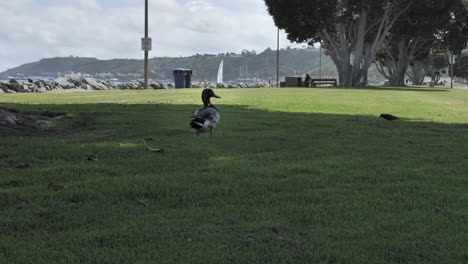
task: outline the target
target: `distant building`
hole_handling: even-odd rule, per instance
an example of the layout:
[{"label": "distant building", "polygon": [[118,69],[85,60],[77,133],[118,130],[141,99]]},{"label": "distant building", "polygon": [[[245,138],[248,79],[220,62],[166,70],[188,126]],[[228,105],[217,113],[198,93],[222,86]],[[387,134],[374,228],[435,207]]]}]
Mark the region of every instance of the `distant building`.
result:
[{"label": "distant building", "polygon": [[84,77],[81,73],[67,72],[64,75],[65,78],[80,78]]},{"label": "distant building", "polygon": [[110,79],[114,76],[113,75],[112,73],[96,73],[95,76],[95,78],[102,79]]}]

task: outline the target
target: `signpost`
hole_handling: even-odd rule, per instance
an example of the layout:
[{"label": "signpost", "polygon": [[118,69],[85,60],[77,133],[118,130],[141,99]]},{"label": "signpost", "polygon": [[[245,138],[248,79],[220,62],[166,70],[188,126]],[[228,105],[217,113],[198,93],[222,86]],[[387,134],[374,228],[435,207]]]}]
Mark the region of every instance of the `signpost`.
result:
[{"label": "signpost", "polygon": [[320,51],[319,66],[319,79],[323,78],[322,77],[322,45],[320,42]]},{"label": "signpost", "polygon": [[453,66],[455,62],[455,58],[453,54],[450,54],[449,61],[450,66],[451,70],[450,68],[450,73],[451,83],[450,88],[453,89]]},{"label": "signpost", "polygon": [[149,84],[148,81],[148,63],[149,65],[148,58],[148,54],[152,47],[152,42],[151,38],[148,37],[148,0],[145,0],[145,36],[142,40],[142,49],[144,52],[144,77],[145,81],[144,86],[145,89],[148,89]]},{"label": "signpost", "polygon": [[277,87],[280,87],[279,76],[279,56],[280,52],[279,43],[279,39],[280,31],[278,26],[277,31]]},{"label": "signpost", "polygon": [[142,44],[141,42],[142,50],[145,51],[151,51],[152,47],[152,39],[150,38],[142,38],[141,40]]}]

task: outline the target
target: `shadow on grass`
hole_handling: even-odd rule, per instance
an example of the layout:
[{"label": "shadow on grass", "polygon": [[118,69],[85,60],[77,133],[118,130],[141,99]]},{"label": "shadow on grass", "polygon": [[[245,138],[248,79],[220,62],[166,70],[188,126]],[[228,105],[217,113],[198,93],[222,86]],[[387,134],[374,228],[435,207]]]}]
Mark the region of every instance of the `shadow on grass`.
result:
[{"label": "shadow on grass", "polygon": [[[190,117],[197,105],[146,104],[133,105],[105,104],[21,105],[7,104],[8,108],[34,112],[67,112],[68,118],[39,133],[26,136],[8,136],[0,138],[0,208],[8,218],[0,218],[0,247],[4,249],[3,258],[9,263],[19,263],[21,259],[40,258],[45,264],[60,256],[64,262],[90,258],[97,262],[128,263],[155,259],[159,263],[189,263],[195,258],[206,263],[248,262],[253,259],[262,263],[283,263],[287,260],[297,263],[376,263],[407,262],[457,263],[464,259],[466,238],[459,229],[466,224],[466,157],[468,124],[449,124],[403,120],[387,121],[375,116],[309,113],[271,112],[235,105],[220,105],[221,121],[212,138],[205,134],[198,137],[189,128]],[[147,136],[155,137],[152,146],[166,148],[166,153],[149,153],[140,140]],[[88,161],[85,156],[99,152],[99,160]],[[47,187],[51,183],[64,187],[58,190]],[[58,249],[68,252],[65,257]]]},{"label": "shadow on grass", "polygon": [[[162,104],[153,104],[149,103],[132,105],[124,104],[67,104],[37,105],[3,104],[6,108],[37,114],[44,114],[49,117],[60,116],[66,116],[57,120],[54,125],[47,126],[43,129],[38,129],[27,135],[47,135],[47,131],[52,132],[78,133],[83,132],[91,133],[96,130],[104,129],[116,131],[115,136],[135,135],[150,131],[170,136],[177,136],[182,134],[191,133],[188,124],[194,111],[200,105]],[[373,116],[314,113],[282,112],[268,111],[241,105],[220,105],[222,121],[216,130],[232,133],[247,137],[265,133],[270,134],[275,133],[301,136],[318,131],[351,129],[363,132],[369,130],[366,134],[383,133],[400,130],[399,134],[419,128],[429,128],[437,130],[447,130],[448,134],[460,129],[466,129],[468,124],[453,124],[428,122],[421,119],[400,117],[398,121],[387,121],[379,118],[380,112]],[[365,89],[379,90],[384,88],[372,88]],[[342,88],[346,89],[362,89],[360,88]],[[178,131],[173,135],[169,132]],[[418,87],[413,90],[420,90]]]}]

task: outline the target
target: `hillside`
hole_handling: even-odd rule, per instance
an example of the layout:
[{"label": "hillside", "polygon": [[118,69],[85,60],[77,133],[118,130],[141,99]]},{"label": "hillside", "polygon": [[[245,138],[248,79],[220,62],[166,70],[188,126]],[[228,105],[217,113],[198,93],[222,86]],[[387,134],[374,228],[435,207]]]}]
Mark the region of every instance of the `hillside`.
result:
[{"label": "hillside", "polygon": [[[165,57],[157,57],[150,59],[150,79],[167,80],[172,79],[172,69],[177,68],[189,68],[193,70],[193,79],[199,81],[216,81],[217,71],[220,61],[224,59],[224,80],[251,79],[276,80],[276,51],[269,48],[259,54],[245,50],[240,54],[230,53],[214,55],[210,54],[197,54],[192,56],[175,58]],[[45,58],[37,62],[25,64],[1,73],[0,75],[5,77],[18,75],[31,76],[39,76],[45,73],[52,74],[72,72],[93,75],[99,73],[110,73],[113,77],[121,79],[130,79],[141,78],[143,73],[143,60],[133,59],[121,59],[101,60],[93,58],[70,57]],[[308,73],[313,76],[318,76],[320,71],[320,50],[313,48],[305,49],[281,49],[280,54],[280,76],[299,76]],[[322,76],[336,76],[336,68],[328,56],[322,54]],[[375,81],[383,79],[374,69],[370,69],[369,80]]]}]

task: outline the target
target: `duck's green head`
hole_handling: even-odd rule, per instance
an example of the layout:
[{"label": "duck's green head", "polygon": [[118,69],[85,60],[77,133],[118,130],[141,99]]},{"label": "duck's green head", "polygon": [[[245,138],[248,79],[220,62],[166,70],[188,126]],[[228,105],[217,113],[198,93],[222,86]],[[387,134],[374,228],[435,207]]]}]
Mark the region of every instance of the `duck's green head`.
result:
[{"label": "duck's green head", "polygon": [[204,89],[202,93],[202,100],[205,106],[209,105],[211,102],[210,103],[210,98],[214,97],[217,98],[221,98],[220,96],[216,95],[212,89]]}]

